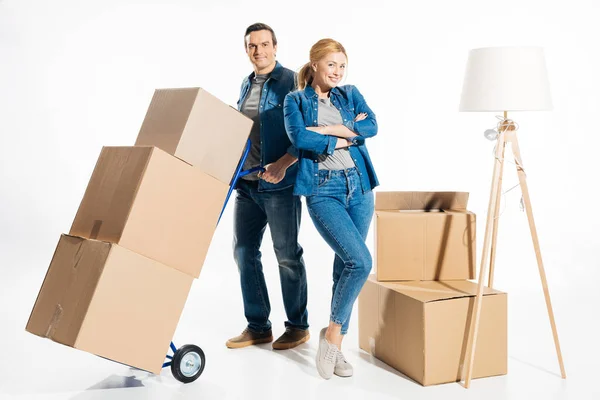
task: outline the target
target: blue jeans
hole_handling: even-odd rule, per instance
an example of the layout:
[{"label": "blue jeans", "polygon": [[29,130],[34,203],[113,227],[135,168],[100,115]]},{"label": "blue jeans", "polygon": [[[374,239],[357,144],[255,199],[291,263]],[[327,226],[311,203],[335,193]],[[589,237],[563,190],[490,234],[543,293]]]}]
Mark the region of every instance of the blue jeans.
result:
[{"label": "blue jeans", "polygon": [[237,186],[234,213],[234,234],[233,249],[240,276],[245,316],[250,330],[261,333],[271,329],[271,323],[269,319],[271,308],[262,266],[260,247],[267,224],[269,225],[275,253],[277,258],[284,305],[288,320],[284,326],[302,329],[308,328],[306,271],[302,255],[304,251],[298,242],[298,235],[301,219],[301,199],[293,194],[293,187],[277,191],[259,192],[257,183],[240,180]]},{"label": "blue jeans", "polygon": [[363,194],[359,175],[356,168],[343,170],[319,171],[319,184],[315,195],[307,197],[307,206],[311,217],[318,231],[335,253],[335,257],[333,265],[333,284],[330,319],[334,323],[342,325],[341,330],[342,335],[347,333],[353,306],[372,268],[372,258],[365,242],[374,211],[374,198],[372,190]]}]

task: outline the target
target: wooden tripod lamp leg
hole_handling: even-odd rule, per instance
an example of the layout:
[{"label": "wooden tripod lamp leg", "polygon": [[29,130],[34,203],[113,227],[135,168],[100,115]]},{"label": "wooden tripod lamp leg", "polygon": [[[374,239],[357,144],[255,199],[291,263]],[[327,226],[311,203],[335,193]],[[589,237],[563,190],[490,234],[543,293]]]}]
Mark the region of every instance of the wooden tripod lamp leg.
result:
[{"label": "wooden tripod lamp leg", "polygon": [[496,209],[497,192],[499,187],[500,172],[504,161],[501,154],[505,146],[505,139],[504,134],[500,134],[498,140],[496,155],[494,162],[494,168],[489,205],[484,238],[484,242],[480,269],[477,293],[471,318],[471,327],[468,342],[471,345],[466,354],[466,363],[465,388],[469,388],[473,370],[473,365],[480,318],[483,290],[486,274],[487,259],[491,236],[491,230],[493,221],[496,217],[495,213]]},{"label": "wooden tripod lamp leg", "polygon": [[499,170],[498,189],[496,193],[496,202],[494,212],[493,226],[492,233],[492,240],[490,254],[490,267],[489,272],[488,287],[493,288],[494,272],[496,254],[497,238],[499,219],[499,211],[501,200],[503,170],[506,144],[505,140],[502,145],[501,154],[501,159],[502,161],[499,166]]},{"label": "wooden tripod lamp leg", "polygon": [[552,307],[550,297],[545,271],[542,260],[538,237],[533,215],[529,193],[525,173],[522,167],[522,161],[519,147],[515,131],[511,132],[509,139],[512,143],[513,151],[517,168],[518,175],[521,188],[530,229],[536,256],[539,271],[546,303],[548,313],[552,329],[556,351],[561,371],[562,378],[566,379],[566,374],[559,342],[557,330]]}]

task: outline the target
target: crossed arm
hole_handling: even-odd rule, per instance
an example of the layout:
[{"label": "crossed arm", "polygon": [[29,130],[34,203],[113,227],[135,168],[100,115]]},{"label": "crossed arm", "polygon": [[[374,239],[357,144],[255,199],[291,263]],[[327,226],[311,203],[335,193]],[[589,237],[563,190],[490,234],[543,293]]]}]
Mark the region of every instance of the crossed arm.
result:
[{"label": "crossed arm", "polygon": [[[333,136],[340,138],[347,139],[351,139],[359,135],[351,130],[346,126],[342,124],[338,124],[336,125],[325,126],[319,127],[307,127],[306,129],[317,133],[322,135]],[[369,115],[364,112],[357,115],[353,122],[364,121]],[[348,146],[347,143],[343,148]]]},{"label": "crossed arm", "polygon": [[[265,165],[265,171],[259,173],[259,177],[267,182],[275,184],[280,182],[285,176],[287,169],[297,161],[297,158],[288,153],[273,163]],[[350,146],[351,144],[348,139],[350,139],[358,135],[342,124],[335,125],[320,127],[306,127],[306,129],[322,135],[336,137],[335,149],[338,149]],[[357,115],[354,121],[356,122],[361,121],[367,118],[367,113],[362,113]]]},{"label": "crossed arm", "polygon": [[[318,154],[333,154],[334,150],[351,146],[350,140],[356,137],[362,142],[367,138],[376,136],[378,128],[374,113],[368,106],[362,95],[356,87],[352,87],[352,96],[357,114],[354,120],[347,123],[321,127],[307,127],[296,99],[291,95],[286,96],[284,103],[284,110],[285,128],[293,146],[299,149],[312,151]],[[265,166],[265,172],[258,176],[270,183],[277,183],[282,180],[287,169],[296,162],[297,158],[288,153],[274,163]]]},{"label": "crossed arm", "polygon": [[322,127],[307,127],[300,109],[299,98],[291,94],[286,97],[284,104],[284,114],[286,131],[293,145],[298,149],[311,151],[318,154],[326,154],[331,155],[337,149],[350,146],[349,140],[356,138],[359,144],[364,143],[364,139],[375,136],[378,130],[375,116],[356,87],[351,87],[351,94],[356,114],[355,119],[344,124]]}]

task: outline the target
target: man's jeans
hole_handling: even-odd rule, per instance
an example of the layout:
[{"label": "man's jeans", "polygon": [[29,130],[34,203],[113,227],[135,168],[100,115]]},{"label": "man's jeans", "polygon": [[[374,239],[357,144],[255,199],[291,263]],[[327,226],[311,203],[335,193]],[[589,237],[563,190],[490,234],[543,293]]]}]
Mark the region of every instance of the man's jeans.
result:
[{"label": "man's jeans", "polygon": [[297,241],[301,219],[301,199],[293,194],[293,187],[277,191],[259,192],[256,182],[240,180],[237,187],[234,214],[234,255],[240,275],[245,316],[250,330],[261,333],[271,329],[269,317],[271,308],[261,260],[260,246],[267,224],[269,225],[275,253],[278,261],[283,300],[288,320],[284,326],[302,329],[308,328],[306,271],[302,255],[304,251]]},{"label": "man's jeans", "polygon": [[341,334],[347,333],[353,306],[372,268],[372,257],[365,242],[374,211],[374,198],[372,190],[363,194],[359,174],[356,168],[343,170],[319,170],[319,184],[316,195],[306,197],[308,209],[316,228],[335,253],[333,268],[333,284],[330,321],[342,325]]}]

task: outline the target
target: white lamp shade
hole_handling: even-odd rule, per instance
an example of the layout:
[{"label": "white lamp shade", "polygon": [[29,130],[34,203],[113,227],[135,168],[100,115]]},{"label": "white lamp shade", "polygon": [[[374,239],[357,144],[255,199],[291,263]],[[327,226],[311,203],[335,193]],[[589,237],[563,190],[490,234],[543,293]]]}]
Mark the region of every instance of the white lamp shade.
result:
[{"label": "white lamp shade", "polygon": [[459,111],[519,111],[552,110],[552,103],[543,49],[538,47],[492,47],[471,50],[467,63]]}]

